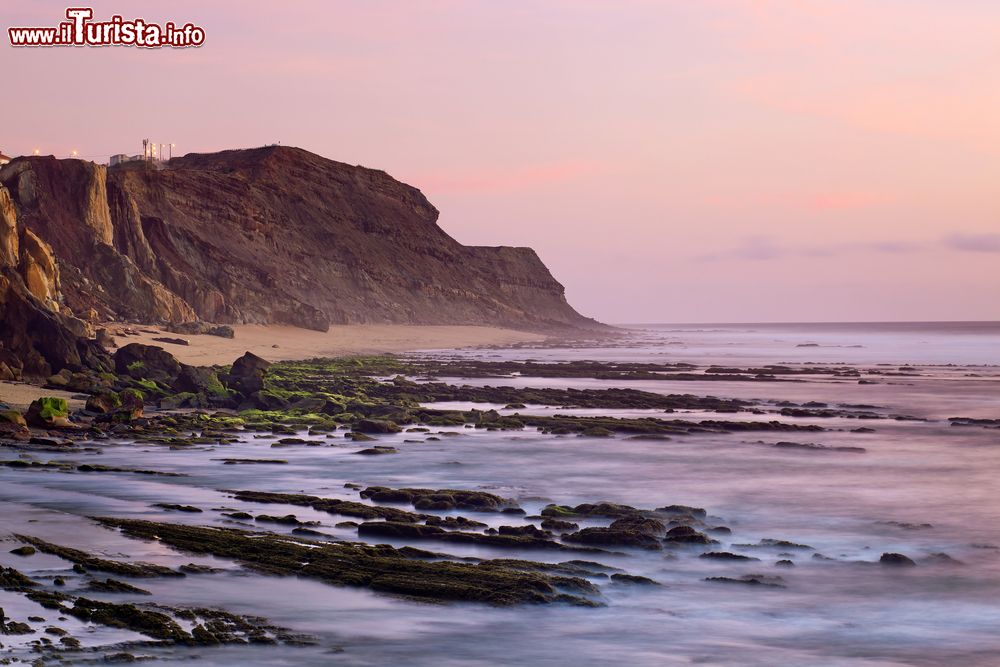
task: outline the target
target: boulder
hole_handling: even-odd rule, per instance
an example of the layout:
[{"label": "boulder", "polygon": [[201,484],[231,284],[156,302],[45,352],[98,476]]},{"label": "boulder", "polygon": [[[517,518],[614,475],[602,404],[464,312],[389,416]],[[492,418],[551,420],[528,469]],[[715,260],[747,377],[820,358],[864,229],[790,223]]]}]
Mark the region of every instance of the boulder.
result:
[{"label": "boulder", "polygon": [[24,416],[27,424],[33,426],[44,428],[64,428],[73,426],[69,420],[69,408],[66,400],[62,398],[50,397],[42,397],[32,402]]},{"label": "boulder", "polygon": [[171,387],[182,371],[182,365],[171,354],[160,347],[134,343],[130,343],[116,351],[113,357],[116,370],[120,375],[126,375],[133,378],[152,380],[167,385]]},{"label": "boulder", "polygon": [[357,422],[353,428],[356,432],[365,433],[384,434],[401,432],[402,429],[395,423],[391,421],[374,419],[362,419]]},{"label": "boulder", "polygon": [[97,328],[95,339],[98,345],[106,349],[115,347],[115,343],[113,337],[106,328]]},{"label": "boulder", "polygon": [[917,564],[910,558],[902,554],[896,553],[883,553],[881,556],[879,561],[881,565],[900,567],[911,567]]},{"label": "boulder", "polygon": [[223,398],[228,397],[229,393],[220,380],[216,371],[209,367],[199,367],[182,364],[181,369],[171,386],[174,391],[183,393],[187,392]]},{"label": "boulder", "polygon": [[666,532],[666,527],[663,522],[655,518],[638,516],[630,516],[617,519],[608,527],[613,530],[630,530],[654,537],[662,537]]},{"label": "boulder", "polygon": [[0,381],[14,381],[19,379],[19,374],[14,371],[7,363],[0,361]]},{"label": "boulder", "polygon": [[120,409],[114,415],[115,419],[121,421],[129,421],[143,417],[144,405],[144,398],[142,393],[134,389],[126,389],[119,394],[121,405]]},{"label": "boulder", "polygon": [[573,533],[563,535],[562,539],[567,542],[591,545],[610,546],[626,546],[652,550],[657,550],[661,549],[660,541],[655,537],[633,530],[618,530],[610,528],[596,527],[589,527]]},{"label": "boulder", "polygon": [[127,389],[119,393],[107,391],[89,397],[86,404],[86,410],[100,415],[98,421],[107,421],[126,422],[143,417],[144,407],[144,396],[136,389]]},{"label": "boulder", "polygon": [[85,409],[89,412],[100,414],[111,414],[121,408],[121,400],[116,392],[101,392],[101,393],[90,396],[86,403]]},{"label": "boulder", "polygon": [[2,410],[0,413],[0,438],[10,439],[25,442],[32,438],[25,419],[17,410]]},{"label": "boulder", "polygon": [[231,326],[225,325],[214,325],[199,321],[190,322],[170,323],[164,326],[164,330],[174,333],[192,335],[211,335],[231,339],[235,337],[235,331]]},{"label": "boulder", "polygon": [[267,369],[272,365],[268,361],[248,351],[233,363],[228,379],[228,387],[233,390],[245,396],[249,396],[264,389],[264,380]]},{"label": "boulder", "polygon": [[247,396],[239,405],[239,410],[257,409],[262,410],[285,410],[289,408],[289,402],[283,398],[271,392],[265,391],[257,391]]}]

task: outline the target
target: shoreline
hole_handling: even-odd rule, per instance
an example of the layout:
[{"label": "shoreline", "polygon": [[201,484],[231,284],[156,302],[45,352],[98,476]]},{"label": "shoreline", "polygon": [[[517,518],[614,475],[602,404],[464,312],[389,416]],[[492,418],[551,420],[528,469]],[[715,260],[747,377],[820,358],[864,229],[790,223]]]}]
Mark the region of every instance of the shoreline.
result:
[{"label": "shoreline", "polygon": [[[174,334],[158,326],[105,324],[119,348],[133,342],[162,347],[183,363],[198,366],[228,365],[248,351],[272,362],[318,358],[406,352],[434,349],[451,349],[488,345],[499,345],[546,340],[546,335],[494,327],[466,325],[333,325],[326,333],[285,325],[233,325],[234,339],[204,334]],[[188,341],[188,345],[165,343],[153,338],[178,338]],[[137,332],[131,335],[115,335],[125,329]]]},{"label": "shoreline", "polygon": [[[333,325],[326,333],[284,325],[234,325],[235,337],[230,339],[206,334],[177,334],[166,331],[163,327],[124,323],[106,323],[100,326],[107,328],[119,348],[133,342],[162,347],[183,363],[198,366],[228,365],[248,351],[272,362],[300,360],[314,358],[409,352],[434,349],[455,349],[486,345],[506,345],[524,342],[538,342],[547,339],[546,335],[496,327],[463,325]],[[71,409],[83,408],[85,400],[72,398],[76,394],[22,382],[0,382],[0,402],[22,409],[41,396],[53,396],[67,399]],[[165,343],[153,338],[178,338],[188,341],[188,345]],[[134,331],[132,335],[117,335],[125,330]]]}]

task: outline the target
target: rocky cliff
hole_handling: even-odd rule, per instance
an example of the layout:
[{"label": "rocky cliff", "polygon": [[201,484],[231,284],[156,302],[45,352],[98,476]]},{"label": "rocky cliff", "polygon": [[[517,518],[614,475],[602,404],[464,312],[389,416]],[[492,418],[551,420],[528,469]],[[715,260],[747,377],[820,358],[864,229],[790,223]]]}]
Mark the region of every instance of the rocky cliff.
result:
[{"label": "rocky cliff", "polygon": [[49,295],[50,305],[92,320],[117,318],[150,322],[203,320],[224,323],[285,323],[321,330],[338,323],[482,324],[534,329],[593,328],[602,326],[580,315],[565,301],[563,289],[530,248],[463,247],[436,225],[438,212],[419,191],[380,171],[338,163],[296,148],[270,147],[259,149],[188,155],[158,167],[139,162],[109,169],[90,162],[39,157],[18,158],[0,170],[0,183],[7,189],[21,227],[51,248],[60,268],[61,296]]},{"label": "rocky cliff", "polygon": [[0,380],[11,380],[26,376],[44,376],[55,370],[108,367],[109,360],[103,349],[91,340],[87,324],[74,316],[61,302],[59,268],[52,248],[30,229],[18,223],[16,208],[7,189],[0,185]]}]

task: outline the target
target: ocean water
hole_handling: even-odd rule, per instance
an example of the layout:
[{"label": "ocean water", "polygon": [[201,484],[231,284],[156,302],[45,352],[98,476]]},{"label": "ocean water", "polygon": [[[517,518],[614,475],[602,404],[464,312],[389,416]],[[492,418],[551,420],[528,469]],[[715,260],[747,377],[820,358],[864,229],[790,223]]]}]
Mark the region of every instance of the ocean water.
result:
[{"label": "ocean water", "polygon": [[[400,448],[398,456],[354,456],[359,444],[324,439],[324,447],[270,448],[270,441],[250,438],[238,444],[181,451],[128,443],[100,444],[99,453],[35,454],[39,460],[76,460],[185,473],[175,478],[0,469],[0,534],[25,533],[118,558],[134,558],[174,566],[196,561],[224,571],[177,580],[133,580],[169,605],[211,605],[255,615],[317,638],[314,647],[142,649],[162,664],[365,665],[399,664],[442,667],[493,665],[762,665],[1000,665],[1000,428],[952,425],[951,417],[1000,419],[1000,323],[818,325],[643,325],[630,328],[630,336],[606,344],[430,352],[426,354],[499,360],[684,362],[704,366],[851,366],[876,384],[825,374],[795,376],[800,382],[691,381],[530,378],[449,379],[466,384],[568,387],[629,386],[649,391],[757,399],[770,411],[781,401],[869,405],[883,419],[724,415],[728,419],[771,419],[824,426],[827,431],[804,434],[756,432],[702,434],[652,441],[473,430],[435,442],[403,443],[404,435],[383,436],[380,443]],[[580,556],[655,579],[660,586],[639,586],[598,581],[604,606],[595,609],[553,605],[501,609],[469,604],[429,605],[308,580],[250,574],[231,562],[179,553],[159,543],[132,540],[98,526],[85,517],[105,515],[233,526],[216,509],[229,508],[319,520],[325,533],[356,541],[356,532],[333,526],[344,518],[306,509],[238,502],[225,489],[296,492],[358,500],[346,484],[483,489],[514,498],[532,515],[549,502],[572,504],[602,500],[648,508],[677,504],[705,507],[713,523],[733,529],[715,549],[753,555],[751,563],[701,560],[696,549],[575,556],[423,542],[415,545],[460,556],[527,558],[552,562]],[[2,548],[0,561],[39,578],[65,575],[70,593],[83,584],[67,562],[52,556],[15,557]],[[107,629],[67,627],[92,647],[133,638]],[[546,414],[656,415],[656,411],[570,410],[530,405],[520,412]],[[751,574],[781,577],[780,587],[717,583],[705,578]],[[228,466],[221,457],[283,458],[288,465]],[[782,440],[866,450],[862,452],[774,448]],[[883,552],[907,554],[918,566],[898,569],[877,564]],[[197,505],[203,514],[165,513],[150,506],[161,501]],[[11,593],[0,593],[0,607],[22,612],[33,604]],[[765,538],[788,540],[811,549],[748,547]],[[474,515],[491,525],[518,523],[520,518]],[[713,419],[717,414],[677,411],[671,418]],[[796,563],[791,569],[774,566],[784,557]]]}]

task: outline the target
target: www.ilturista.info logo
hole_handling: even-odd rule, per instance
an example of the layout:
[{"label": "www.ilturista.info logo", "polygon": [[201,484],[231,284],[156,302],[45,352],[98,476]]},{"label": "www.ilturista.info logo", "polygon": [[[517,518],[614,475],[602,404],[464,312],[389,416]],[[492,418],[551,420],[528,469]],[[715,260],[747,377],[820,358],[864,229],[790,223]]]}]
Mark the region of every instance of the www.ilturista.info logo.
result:
[{"label": "www.ilturista.info logo", "polygon": [[54,27],[9,27],[8,32],[11,46],[18,47],[91,46],[134,46],[148,48],[173,47],[180,48],[201,46],[205,40],[205,29],[190,23],[178,27],[173,21],[160,25],[139,18],[128,20],[117,14],[107,21],[91,21],[93,14],[92,7],[67,8],[65,13],[67,20]]}]

